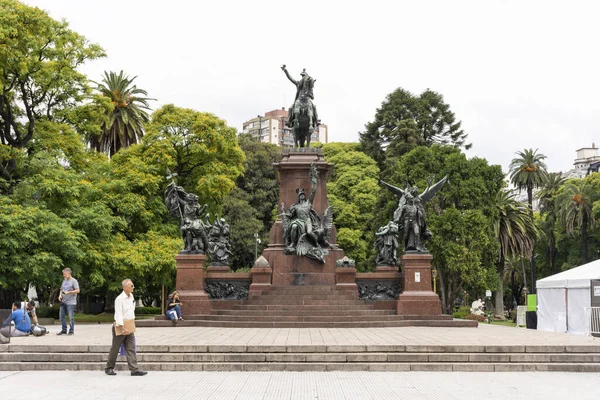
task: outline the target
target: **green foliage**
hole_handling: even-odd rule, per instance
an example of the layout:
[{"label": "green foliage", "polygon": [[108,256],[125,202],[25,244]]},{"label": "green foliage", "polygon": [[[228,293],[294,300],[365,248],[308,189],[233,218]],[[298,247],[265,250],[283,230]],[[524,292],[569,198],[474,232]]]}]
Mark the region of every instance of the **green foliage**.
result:
[{"label": "green foliage", "polygon": [[464,143],[467,135],[461,128],[461,122],[456,122],[454,113],[450,111],[449,105],[444,102],[442,95],[428,89],[418,96],[416,96],[400,87],[387,96],[385,100],[377,110],[373,121],[366,124],[365,131],[360,133],[360,141],[362,150],[376,161],[380,168],[383,168],[387,159],[399,157],[420,146],[430,146],[434,144],[448,144],[459,147],[463,146],[468,149],[472,145]]},{"label": "green foliage", "polygon": [[52,306],[40,306],[36,307],[36,316],[39,318],[48,318],[59,319],[60,317],[60,307],[57,303]]},{"label": "green foliage", "polygon": [[510,166],[510,179],[513,184],[519,191],[526,190],[528,195],[528,202],[531,208],[532,204],[532,190],[542,186],[547,176],[547,171],[545,163],[543,161],[546,157],[545,155],[537,153],[537,150],[529,149],[525,149],[525,150],[517,152],[518,157],[512,160]]},{"label": "green foliage", "polygon": [[334,170],[327,185],[328,199],[334,210],[334,223],[337,229],[337,242],[344,250],[346,255],[356,261],[359,271],[374,269],[374,263],[367,260],[374,255],[373,247],[374,239],[373,232],[377,227],[373,225],[374,213],[377,202],[379,168],[373,159],[359,151],[359,143],[329,143],[322,145],[323,152],[326,161],[334,164]]},{"label": "green foliage", "polygon": [[[430,147],[418,147],[390,164],[388,182],[402,188],[409,182],[416,185],[423,191],[427,186],[427,178],[441,179],[444,175],[448,175],[448,182],[426,207],[428,226],[433,233],[433,239],[426,244],[433,256],[433,263],[439,271],[441,299],[445,312],[450,313],[454,302],[464,290],[478,291],[495,288],[499,278],[495,267],[498,251],[498,243],[494,235],[493,222],[497,214],[496,205],[496,196],[502,187],[504,175],[499,166],[489,166],[486,160],[478,158],[469,159],[456,147],[435,145]],[[397,203],[397,199],[386,191],[381,190],[382,194],[377,204],[376,223],[381,226],[389,220]]]},{"label": "green foliage", "polygon": [[161,307],[153,307],[149,306],[147,307],[136,307],[135,310],[135,314],[138,315],[161,315],[162,310]]},{"label": "green foliage", "polygon": [[464,319],[465,319],[465,317],[471,313],[470,308],[471,307],[466,306],[462,306],[453,312],[453,318]]},{"label": "green foliage", "polygon": [[36,8],[27,6],[15,0],[0,0],[0,136],[2,144],[0,151],[0,178],[5,181],[0,187],[5,193],[18,177],[18,152],[10,152],[5,146],[20,150],[33,139],[36,131],[35,126],[38,121],[53,119],[56,113],[72,107],[80,101],[89,90],[87,78],[76,69],[86,61],[104,56],[104,51],[97,45],[89,44],[84,37],[70,30],[67,23],[57,21],[49,17],[46,12]]},{"label": "green foliage", "polygon": [[144,133],[144,123],[149,122],[149,116],[146,110],[150,110],[148,100],[154,100],[147,97],[147,92],[132,84],[136,77],[130,79],[122,70],[119,74],[105,71],[102,82],[97,85],[97,89],[100,94],[111,102],[112,108],[106,109],[105,120],[102,125],[100,135],[96,134],[88,135],[88,140],[91,147],[107,154],[111,157],[122,148],[138,143]]},{"label": "green foliage", "polygon": [[173,105],[165,105],[153,114],[151,123],[147,127],[147,133],[139,150],[140,162],[147,165],[164,176],[166,167],[178,174],[177,183],[188,191],[198,194],[200,203],[208,203],[210,212],[219,213],[222,200],[233,188],[237,179],[244,171],[243,163],[245,159],[244,154],[237,142],[235,129],[227,126],[225,121],[212,114],[177,107]]},{"label": "green foliage", "polygon": [[[230,238],[232,255],[230,261],[232,269],[236,270],[240,268],[252,267],[256,259],[255,254],[257,244],[255,240],[255,233],[259,233],[261,236],[265,234],[263,224],[259,217],[258,213],[245,198],[247,194],[241,189],[237,187],[224,199],[223,208],[223,212],[227,220],[231,227],[231,233]],[[258,255],[260,255],[262,250],[262,245],[258,249]]]}]

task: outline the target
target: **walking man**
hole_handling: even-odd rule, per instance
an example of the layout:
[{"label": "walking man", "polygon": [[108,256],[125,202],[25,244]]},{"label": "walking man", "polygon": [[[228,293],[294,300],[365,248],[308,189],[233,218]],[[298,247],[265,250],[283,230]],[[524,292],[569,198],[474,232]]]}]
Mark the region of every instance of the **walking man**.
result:
[{"label": "walking man", "polygon": [[68,335],[74,335],[74,315],[77,302],[77,295],[80,291],[78,281],[72,277],[72,271],[70,268],[66,268],[62,271],[64,279],[62,283],[60,293],[57,299],[61,302],[60,309],[60,317],[62,326],[62,330],[57,335],[61,335],[67,334],[66,314],[69,316],[70,327]]},{"label": "walking man", "polygon": [[123,292],[115,299],[115,306],[114,323],[112,329],[112,345],[109,354],[105,370],[106,375],[117,375],[114,370],[120,347],[124,346],[128,365],[132,376],[142,376],[148,373],[138,369],[135,348],[135,326],[134,322],[135,318],[135,303],[133,295],[134,286],[131,279],[125,279],[122,283]]}]

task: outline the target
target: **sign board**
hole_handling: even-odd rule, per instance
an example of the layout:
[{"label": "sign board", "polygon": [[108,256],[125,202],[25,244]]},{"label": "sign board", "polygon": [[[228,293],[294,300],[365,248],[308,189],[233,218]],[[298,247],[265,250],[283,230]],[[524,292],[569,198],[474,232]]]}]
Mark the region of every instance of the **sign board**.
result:
[{"label": "sign board", "polygon": [[418,283],[421,281],[420,276],[420,272],[415,272],[415,282]]},{"label": "sign board", "polygon": [[537,307],[536,309],[537,303],[537,298],[536,294],[528,294],[527,297],[527,311],[537,311]]},{"label": "sign board", "polygon": [[492,294],[491,290],[486,290],[486,297],[488,297],[488,298],[492,296]]},{"label": "sign board", "polygon": [[590,285],[591,297],[590,302],[591,307],[600,307],[600,280],[598,279],[593,279],[595,280],[591,280]]}]

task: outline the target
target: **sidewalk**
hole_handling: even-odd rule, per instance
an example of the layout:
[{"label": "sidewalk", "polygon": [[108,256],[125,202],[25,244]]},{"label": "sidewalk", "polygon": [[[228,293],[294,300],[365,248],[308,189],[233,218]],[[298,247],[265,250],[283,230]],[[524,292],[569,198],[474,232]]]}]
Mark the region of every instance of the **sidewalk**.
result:
[{"label": "sidewalk", "polygon": [[0,386],[3,399],[35,400],[46,398],[59,398],[63,400],[86,400],[99,399],[114,400],[129,399],[133,400],[206,399],[230,400],[257,399],[266,400],[309,399],[390,400],[394,399],[477,400],[535,400],[562,400],[566,399],[593,400],[598,398],[597,389],[600,385],[600,374],[547,373],[521,372],[489,373],[481,372],[469,373],[409,372],[258,372],[150,372],[146,377],[133,377],[121,372],[116,376],[107,376],[102,372],[0,372]]}]

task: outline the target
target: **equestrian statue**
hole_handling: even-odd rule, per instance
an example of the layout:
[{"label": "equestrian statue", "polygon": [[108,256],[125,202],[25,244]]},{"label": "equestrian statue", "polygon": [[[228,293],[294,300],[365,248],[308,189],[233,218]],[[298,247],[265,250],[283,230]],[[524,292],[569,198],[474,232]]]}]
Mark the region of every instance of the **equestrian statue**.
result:
[{"label": "equestrian statue", "polygon": [[293,105],[289,107],[288,115],[287,126],[291,128],[293,134],[295,147],[310,147],[311,134],[318,128],[319,122],[316,107],[313,102],[314,98],[313,91],[314,84],[316,80],[309,76],[304,68],[301,74],[301,79],[298,81],[294,80],[286,69],[286,64],[281,67],[287,77],[296,87],[296,93]]}]

